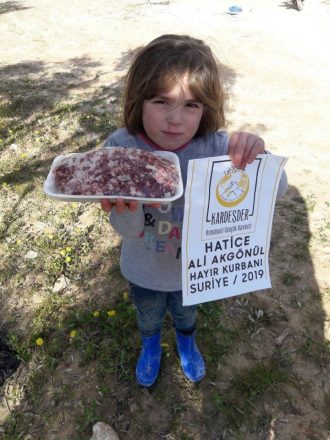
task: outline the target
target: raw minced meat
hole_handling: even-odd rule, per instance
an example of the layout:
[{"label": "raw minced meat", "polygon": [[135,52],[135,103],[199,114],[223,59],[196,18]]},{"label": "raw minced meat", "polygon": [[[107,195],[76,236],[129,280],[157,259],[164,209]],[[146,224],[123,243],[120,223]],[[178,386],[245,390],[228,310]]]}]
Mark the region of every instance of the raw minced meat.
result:
[{"label": "raw minced meat", "polygon": [[53,169],[56,189],[62,193],[72,195],[126,196],[131,197],[160,198],[168,198],[175,195],[179,181],[179,174],[175,165],[167,159],[157,156],[150,152],[128,147],[113,147],[95,150],[85,153],[64,157],[58,165]]}]

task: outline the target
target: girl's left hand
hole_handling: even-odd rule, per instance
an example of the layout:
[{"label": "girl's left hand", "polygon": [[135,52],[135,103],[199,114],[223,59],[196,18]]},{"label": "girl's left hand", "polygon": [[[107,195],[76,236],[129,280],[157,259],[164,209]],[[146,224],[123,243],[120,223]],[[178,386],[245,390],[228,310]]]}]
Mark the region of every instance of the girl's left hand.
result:
[{"label": "girl's left hand", "polygon": [[265,144],[263,139],[256,135],[246,132],[235,132],[231,137],[229,141],[228,152],[234,167],[242,169],[245,169],[246,165],[252,163],[255,159],[257,155],[265,152]]},{"label": "girl's left hand", "polygon": [[125,213],[126,209],[130,212],[136,212],[138,209],[138,202],[134,200],[124,200],[119,198],[111,202],[109,199],[101,199],[101,207],[104,211],[109,213],[114,207],[116,211],[116,212],[120,214]]}]

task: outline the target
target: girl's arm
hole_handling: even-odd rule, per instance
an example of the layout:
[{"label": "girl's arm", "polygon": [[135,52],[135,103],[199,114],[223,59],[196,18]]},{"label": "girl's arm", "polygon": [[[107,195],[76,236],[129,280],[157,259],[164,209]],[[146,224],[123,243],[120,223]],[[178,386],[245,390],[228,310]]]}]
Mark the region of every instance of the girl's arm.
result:
[{"label": "girl's arm", "polygon": [[122,199],[118,199],[113,203],[106,199],[101,199],[101,205],[102,209],[107,212],[111,212],[110,219],[110,223],[116,232],[120,235],[124,237],[131,237],[133,238],[139,236],[143,230],[144,224],[144,216],[143,205],[135,201],[128,201],[126,202]]}]

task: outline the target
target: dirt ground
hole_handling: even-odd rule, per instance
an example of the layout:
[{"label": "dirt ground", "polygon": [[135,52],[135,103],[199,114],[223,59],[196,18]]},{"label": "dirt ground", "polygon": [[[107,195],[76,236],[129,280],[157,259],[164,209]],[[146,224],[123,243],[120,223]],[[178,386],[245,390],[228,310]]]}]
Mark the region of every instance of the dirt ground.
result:
[{"label": "dirt ground", "polygon": [[[326,0],[305,0],[305,9],[301,12],[288,8],[288,3],[274,0],[240,1],[243,12],[235,17],[226,13],[231,2],[199,1],[191,0],[155,1],[114,1],[58,0],[55,5],[49,0],[35,1],[0,1],[1,65],[6,66],[20,63],[24,74],[24,64],[32,61],[43,66],[46,76],[54,72],[61,72],[71,63],[85,78],[84,86],[72,88],[72,93],[83,93],[89,86],[113,84],[123,76],[134,50],[162,33],[188,33],[203,39],[210,44],[224,67],[227,87],[231,98],[228,121],[228,130],[244,129],[256,132],[264,137],[268,146],[273,152],[290,157],[287,167],[290,183],[304,193],[312,190],[304,170],[309,169],[314,177],[313,189],[323,200],[326,195],[323,183],[327,181],[328,168],[324,168],[329,141],[329,78],[330,56],[329,34],[330,2]],[[321,267],[317,267],[320,282],[325,282],[325,277]],[[19,64],[16,71],[20,74]]]},{"label": "dirt ground", "polygon": [[[11,76],[24,74],[27,64],[33,62],[39,79],[41,70],[45,79],[58,76],[58,94],[61,95],[61,80],[71,65],[70,93],[83,95],[95,88],[118,84],[125,73],[134,51],[158,35],[165,33],[186,33],[205,40],[212,48],[223,66],[226,88],[230,97],[228,131],[244,130],[257,133],[265,139],[268,149],[274,153],[289,157],[286,169],[289,181],[289,194],[277,212],[274,233],[275,243],[272,254],[271,269],[274,294],[260,293],[260,299],[268,309],[275,305],[285,310],[287,320],[270,336],[256,335],[255,344],[264,344],[283,333],[287,326],[290,330],[292,352],[306,322],[317,323],[315,330],[320,341],[330,341],[329,246],[329,208],[330,82],[330,0],[306,0],[304,10],[299,12],[289,7],[288,3],[278,0],[243,0],[237,3],[244,9],[238,16],[226,13],[232,2],[208,0],[201,1],[191,0],[98,0],[94,2],[83,0],[25,0],[19,1],[0,1],[1,68],[16,65],[16,70],[10,70]],[[324,423],[324,417],[318,414],[317,403],[323,391],[330,395],[329,365],[322,365],[317,369],[297,356],[295,365],[296,373],[310,382],[315,380],[315,388],[307,393],[304,398],[291,396],[292,417],[278,411],[268,429],[267,440],[308,439],[325,440],[330,438],[325,430],[313,430],[318,423]],[[150,410],[150,422],[165,428],[170,413],[165,404],[155,412],[152,398],[147,394],[141,398],[142,404]],[[314,237],[308,244],[309,259],[301,264],[288,257],[297,249],[297,236]],[[294,273],[299,282],[290,298],[281,295],[284,273]],[[306,208],[304,224],[299,223],[297,216],[290,214],[292,200],[297,201],[304,199]],[[232,356],[231,365],[244,361],[244,349]],[[217,439],[216,435],[204,436],[200,434],[193,439]],[[285,226],[288,218],[300,231]],[[282,234],[281,244],[276,246],[276,237]],[[311,310],[296,313],[307,304]],[[243,433],[243,439],[260,439]],[[231,376],[224,366],[224,378]],[[121,438],[134,438],[134,432]],[[75,75],[83,80],[75,84]],[[196,415],[201,413],[196,401]],[[206,402],[202,411],[208,412],[208,407]],[[191,413],[189,423],[195,418]]]}]

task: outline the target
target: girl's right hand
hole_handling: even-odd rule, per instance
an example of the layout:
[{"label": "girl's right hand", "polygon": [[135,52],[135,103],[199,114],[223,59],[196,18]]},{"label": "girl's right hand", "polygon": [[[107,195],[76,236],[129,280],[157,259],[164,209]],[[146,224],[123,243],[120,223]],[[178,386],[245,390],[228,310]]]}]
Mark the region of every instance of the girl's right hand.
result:
[{"label": "girl's right hand", "polygon": [[117,213],[122,214],[120,213],[124,213],[126,209],[131,212],[136,212],[138,209],[138,202],[135,200],[129,200],[117,199],[113,201],[108,199],[101,199],[101,208],[106,212],[111,212],[112,209],[115,208]]}]

